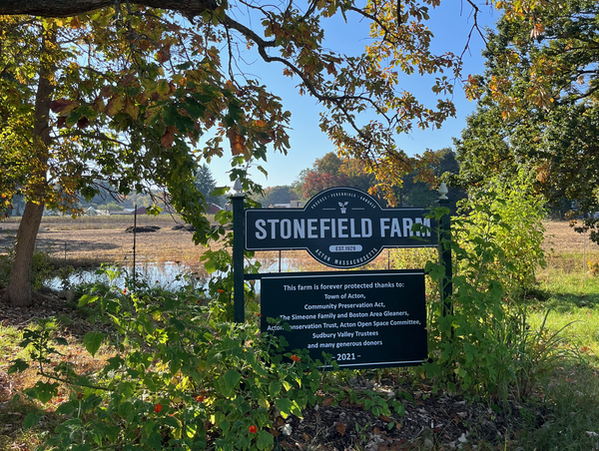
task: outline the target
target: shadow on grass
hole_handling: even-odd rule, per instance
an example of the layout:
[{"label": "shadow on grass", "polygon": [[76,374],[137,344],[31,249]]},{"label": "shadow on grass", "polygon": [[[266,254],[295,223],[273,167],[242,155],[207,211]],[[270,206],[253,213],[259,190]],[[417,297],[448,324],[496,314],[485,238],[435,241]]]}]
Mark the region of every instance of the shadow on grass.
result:
[{"label": "shadow on grass", "polygon": [[525,304],[530,307],[536,307],[544,309],[550,309],[557,313],[570,313],[582,309],[594,309],[599,308],[599,278],[586,275],[576,274],[568,274],[553,272],[541,279],[539,286],[535,289],[527,291],[523,296]]},{"label": "shadow on grass", "polygon": [[[590,366],[582,364],[564,366],[550,376],[545,392],[546,394],[544,401],[538,408],[543,417],[543,422],[540,427],[532,428],[528,427],[518,433],[519,445],[521,450],[590,450],[599,448],[599,431],[597,427],[599,423],[599,380],[597,370]],[[531,409],[532,406],[526,406],[523,410]],[[521,412],[525,418],[526,412]]]}]

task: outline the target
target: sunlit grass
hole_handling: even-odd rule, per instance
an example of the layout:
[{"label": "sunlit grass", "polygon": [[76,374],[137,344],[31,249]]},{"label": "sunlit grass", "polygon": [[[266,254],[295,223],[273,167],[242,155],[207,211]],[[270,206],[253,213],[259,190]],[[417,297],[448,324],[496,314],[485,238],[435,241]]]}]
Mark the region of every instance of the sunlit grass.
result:
[{"label": "sunlit grass", "polygon": [[563,334],[574,349],[584,355],[588,355],[592,361],[596,361],[599,354],[599,302],[599,277],[591,275],[587,272],[577,271],[565,271],[559,268],[549,268],[539,275],[539,292],[529,300],[529,322],[531,327],[538,328],[542,323],[546,313],[548,311],[546,326],[551,330],[555,331],[563,329]]}]

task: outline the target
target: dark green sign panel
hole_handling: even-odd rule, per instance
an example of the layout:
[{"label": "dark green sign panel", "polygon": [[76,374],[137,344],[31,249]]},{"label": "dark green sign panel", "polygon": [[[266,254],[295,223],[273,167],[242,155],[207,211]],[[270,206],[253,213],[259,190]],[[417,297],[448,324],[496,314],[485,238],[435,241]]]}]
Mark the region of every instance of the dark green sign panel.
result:
[{"label": "dark green sign panel", "polygon": [[[289,350],[308,348],[311,358],[323,360],[323,352],[331,355],[341,368],[367,368],[421,365],[427,358],[425,291],[424,272],[420,270],[403,271],[312,273],[288,273],[263,276],[261,289],[262,331],[284,335],[289,343]],[[268,321],[269,317],[280,321],[273,324]],[[291,330],[286,330],[282,323],[286,323]]]},{"label": "dark green sign panel", "polygon": [[268,250],[305,249],[318,261],[325,265],[336,268],[347,269],[362,266],[376,258],[384,247],[429,247],[437,245],[437,237],[434,231],[436,225],[434,220],[428,216],[429,210],[421,208],[401,208],[383,209],[373,197],[355,188],[337,187],[325,190],[313,197],[303,209],[248,209],[245,213],[245,249],[250,250]]}]

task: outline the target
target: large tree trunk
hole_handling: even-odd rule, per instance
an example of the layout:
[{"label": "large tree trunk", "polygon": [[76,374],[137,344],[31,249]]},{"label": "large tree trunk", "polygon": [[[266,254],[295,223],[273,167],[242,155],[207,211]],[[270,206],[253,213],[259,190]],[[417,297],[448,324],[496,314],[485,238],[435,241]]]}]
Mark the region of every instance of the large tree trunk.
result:
[{"label": "large tree trunk", "polygon": [[[48,150],[51,140],[49,123],[50,105],[53,88],[51,77],[55,69],[52,63],[44,61],[48,42],[53,47],[56,42],[56,35],[54,30],[50,29],[42,34],[42,40],[39,76],[35,102],[33,133],[34,158],[39,162],[39,173],[31,174],[32,180],[37,180],[36,185],[32,185],[29,190],[29,196],[32,201],[27,202],[17,234],[17,239],[15,247],[15,256],[12,267],[5,296],[13,306],[28,306],[32,304],[31,289],[31,270],[36,239],[44,208],[44,200],[46,188],[46,175],[48,159]],[[48,60],[52,61],[52,56],[48,55]]]},{"label": "large tree trunk", "polygon": [[31,271],[36,239],[42,217],[44,205],[27,202],[17,234],[17,239],[15,247],[15,255],[9,279],[6,295],[10,301],[14,306],[30,306],[32,302],[31,289]]}]

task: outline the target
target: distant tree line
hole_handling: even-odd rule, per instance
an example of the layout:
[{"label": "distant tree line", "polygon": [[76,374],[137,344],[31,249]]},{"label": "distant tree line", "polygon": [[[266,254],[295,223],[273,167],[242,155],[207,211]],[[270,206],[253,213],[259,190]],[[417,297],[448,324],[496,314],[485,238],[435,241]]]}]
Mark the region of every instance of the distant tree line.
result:
[{"label": "distant tree line", "polygon": [[[261,203],[264,208],[278,204],[288,204],[293,197],[306,201],[322,190],[333,187],[348,186],[372,193],[375,189],[377,182],[374,174],[367,171],[365,165],[359,159],[339,157],[335,152],[330,152],[315,161],[311,168],[304,169],[297,180],[290,185],[266,188],[261,196],[257,196],[256,200]],[[426,207],[433,206],[439,197],[437,190],[440,178],[445,172],[455,175],[459,173],[459,166],[452,148],[445,148],[438,151],[430,152],[431,155],[427,178],[422,173],[422,168],[410,172],[403,177],[403,183],[395,187],[395,197],[397,201],[397,206],[408,207]],[[466,196],[465,191],[460,188],[449,188],[450,204],[455,211],[456,202]],[[387,201],[375,194],[382,206],[387,206]],[[437,181],[431,184],[430,180]]]}]

